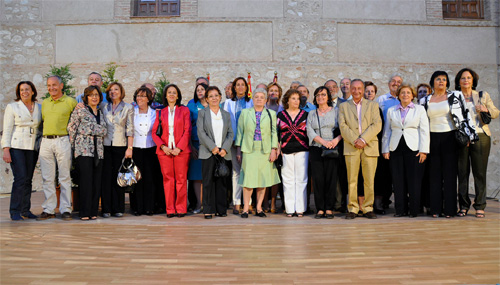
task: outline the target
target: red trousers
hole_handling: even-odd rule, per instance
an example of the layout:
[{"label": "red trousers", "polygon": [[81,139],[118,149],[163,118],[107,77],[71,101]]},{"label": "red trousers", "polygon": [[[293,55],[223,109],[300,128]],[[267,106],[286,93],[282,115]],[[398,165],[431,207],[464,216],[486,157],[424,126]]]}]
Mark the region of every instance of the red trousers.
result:
[{"label": "red trousers", "polygon": [[159,160],[163,177],[166,206],[166,214],[183,214],[187,213],[187,176],[190,153],[181,153],[177,156],[169,156],[163,155],[159,156]]}]

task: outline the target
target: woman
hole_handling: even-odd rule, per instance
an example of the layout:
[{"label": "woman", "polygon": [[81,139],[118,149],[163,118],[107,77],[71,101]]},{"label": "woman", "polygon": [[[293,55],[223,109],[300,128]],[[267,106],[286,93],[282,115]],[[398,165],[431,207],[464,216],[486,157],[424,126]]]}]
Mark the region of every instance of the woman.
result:
[{"label": "woman", "polygon": [[307,135],[306,124],[308,112],[300,109],[300,102],[301,94],[295,89],[290,89],[285,94],[283,98],[283,105],[285,110],[278,113],[277,117],[278,131],[278,136],[283,159],[283,164],[281,171],[283,181],[285,208],[287,217],[291,217],[295,215],[302,218],[307,206],[307,193],[306,189],[308,180],[308,171],[309,143]]},{"label": "woman", "polygon": [[373,82],[369,81],[365,81],[365,89],[364,98],[368,100],[372,101],[375,99],[377,92],[377,87]]},{"label": "woman", "polygon": [[[281,112],[284,109],[280,102],[281,101],[282,93],[283,92],[281,86],[276,83],[277,82],[273,82],[267,85],[268,99],[266,103],[266,108],[273,110],[277,113]],[[276,205],[277,195],[280,190],[280,185],[278,184],[270,187],[270,189],[266,188],[265,196],[263,204],[263,209],[267,212],[269,208],[268,199],[269,194],[271,194],[271,204],[270,209],[271,213],[277,213]],[[278,172],[280,172],[280,168],[278,168]],[[283,193],[280,194],[283,196]]]},{"label": "woman", "polygon": [[420,211],[421,186],[423,170],[423,164],[429,152],[429,121],[424,107],[413,104],[413,100],[416,96],[414,89],[409,85],[403,83],[395,93],[401,104],[388,108],[387,119],[385,123],[382,141],[382,156],[390,162],[395,201],[395,217],[400,217],[405,216],[416,217]]},{"label": "woman", "polygon": [[474,179],[475,193],[474,207],[476,211],[475,217],[480,218],[484,218],[485,214],[484,210],[486,206],[486,178],[488,161],[491,145],[491,132],[487,123],[482,121],[481,112],[489,113],[492,119],[498,118],[500,112],[494,105],[488,92],[477,92],[476,88],[478,84],[479,77],[476,72],[468,68],[464,68],[458,72],[455,78],[455,89],[462,92],[473,123],[478,134],[479,141],[468,146],[459,148],[458,163],[458,187],[459,191],[458,198],[460,210],[457,215],[460,216],[466,216],[470,208],[471,204],[469,196],[469,183],[470,167],[472,170]]},{"label": "woman", "polygon": [[3,133],[1,143],[3,150],[3,159],[6,163],[10,163],[14,179],[12,187],[9,212],[12,220],[36,219],[38,217],[30,211],[31,204],[32,180],[35,167],[38,158],[39,144],[42,134],[40,128],[42,119],[41,112],[41,105],[36,103],[37,91],[33,83],[29,81],[20,81],[16,87],[16,97],[15,102],[9,103],[5,109],[3,127]]},{"label": "woman", "polygon": [[217,165],[217,161],[222,159],[227,160],[231,160],[231,146],[233,142],[233,130],[232,132],[230,113],[220,109],[221,93],[219,89],[215,86],[207,87],[206,96],[209,107],[199,111],[197,122],[198,129],[197,129],[200,142],[199,155],[202,165],[202,173],[204,189],[203,194],[203,211],[205,219],[211,219],[213,214],[223,217],[227,216],[227,192],[226,177],[215,177],[214,172]]},{"label": "woman", "polygon": [[192,129],[190,142],[191,144],[191,158],[189,163],[188,176],[188,180],[193,183],[194,192],[197,200],[196,205],[192,205],[189,207],[194,207],[193,213],[197,214],[201,212],[202,196],[202,168],[201,161],[198,157],[198,154],[200,143],[197,132],[197,120],[199,111],[205,109],[208,105],[205,97],[208,86],[204,83],[199,83],[196,88],[193,98],[194,99],[189,102],[187,106],[190,112]]},{"label": "woman", "polygon": [[[243,77],[238,77],[233,81],[231,89],[233,99],[225,101],[224,110],[231,114],[231,122],[233,130],[237,130],[239,120],[242,110],[253,106],[253,102],[248,95],[249,89],[248,83],[246,81]],[[234,207],[233,214],[240,214],[240,207],[241,203],[242,189],[238,182],[241,169],[241,165],[236,156],[237,152],[234,143],[231,150],[232,156],[232,166],[233,170],[232,177],[232,200]]]},{"label": "woman", "polygon": [[153,174],[158,170],[154,162],[157,158],[155,153],[156,147],[152,137],[152,131],[153,125],[156,119],[156,111],[150,107],[154,99],[153,94],[147,87],[141,87],[134,92],[134,101],[137,105],[134,108],[134,126],[133,157],[134,161],[141,172],[142,178],[134,187],[134,192],[130,193],[130,198],[131,207],[135,216],[139,216],[143,214],[151,216],[154,212],[154,199],[155,187]]},{"label": "woman", "polygon": [[117,82],[112,82],[106,90],[108,103],[105,103],[102,109],[104,118],[107,128],[107,132],[104,138],[104,156],[101,203],[103,216],[105,219],[112,215],[116,217],[122,217],[125,210],[125,194],[124,189],[117,184],[116,180],[123,158],[132,158],[133,153],[134,117],[134,109],[132,105],[124,102],[125,92],[123,86]]},{"label": "woman", "polygon": [[[171,218],[176,215],[180,218],[185,216],[187,211],[187,176],[188,166],[191,150],[189,143],[191,136],[191,132],[190,113],[188,108],[181,105],[182,97],[180,89],[174,84],[169,84],[164,88],[163,95],[163,105],[166,106],[157,116],[153,128],[153,139],[157,146],[156,152],[160,163],[163,177],[166,205],[167,218]],[[158,131],[161,125],[161,136]]]},{"label": "woman", "polygon": [[103,139],[107,132],[106,124],[101,111],[97,107],[103,101],[103,96],[98,86],[89,86],[84,91],[82,99],[85,106],[74,111],[71,116],[67,128],[74,155],[76,164],[76,168],[79,173],[79,194],[80,207],[79,212],[80,220],[93,220],[97,219],[99,203],[99,195],[101,191],[101,182],[104,153]]},{"label": "woman", "polygon": [[432,91],[431,86],[425,83],[420,83],[417,87],[417,103],[421,101],[421,99],[432,93]]},{"label": "woman", "polygon": [[428,159],[430,188],[430,209],[432,217],[444,216],[449,219],[457,214],[457,186],[458,146],[455,137],[457,126],[452,117],[457,117],[458,125],[462,122],[466,122],[472,127],[470,123],[470,114],[465,119],[462,114],[462,106],[465,105],[463,96],[461,92],[452,92],[447,90],[450,84],[447,73],[443,71],[435,71],[431,77],[429,85],[433,88],[433,93],[422,99],[421,104],[426,108],[430,123],[430,154]]},{"label": "woman", "polygon": [[313,184],[315,204],[317,212],[314,218],[319,219],[325,217],[329,219],[333,219],[334,198],[337,180],[337,170],[339,158],[328,158],[322,157],[322,153],[323,149],[334,149],[343,137],[335,133],[339,133],[338,126],[338,108],[331,107],[332,98],[328,88],[321,86],[315,90],[313,102],[317,109],[310,112],[307,119],[307,135],[309,139],[310,151],[309,155]]},{"label": "woman", "polygon": [[255,187],[257,191],[256,216],[263,217],[267,217],[262,209],[265,187],[269,187],[279,183],[280,181],[277,170],[273,162],[276,160],[278,143],[276,128],[276,114],[273,110],[269,110],[265,108],[267,92],[264,88],[256,88],[253,94],[253,108],[249,108],[242,110],[238,126],[235,144],[237,147],[237,158],[239,163],[241,163],[241,171],[239,179],[239,184],[244,188],[243,195],[244,204],[242,218],[248,218],[248,214],[251,195]]}]

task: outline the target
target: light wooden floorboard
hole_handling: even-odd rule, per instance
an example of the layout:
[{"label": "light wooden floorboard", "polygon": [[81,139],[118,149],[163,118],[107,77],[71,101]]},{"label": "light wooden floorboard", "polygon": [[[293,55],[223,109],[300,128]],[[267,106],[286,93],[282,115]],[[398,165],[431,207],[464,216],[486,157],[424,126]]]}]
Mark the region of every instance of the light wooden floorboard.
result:
[{"label": "light wooden floorboard", "polygon": [[[310,216],[302,218],[288,218],[280,214],[269,214],[265,219],[252,216],[245,220],[231,214],[227,217],[205,220],[202,215],[189,215],[184,218],[167,219],[164,215],[134,217],[128,213],[124,218],[110,218],[84,222],[79,220],[63,221],[59,218],[43,221],[10,222],[8,211],[9,197],[0,199],[0,284],[7,284],[286,284],[494,284],[500,282],[500,203],[489,200],[485,219],[477,219],[471,214],[465,218],[435,219],[425,216],[414,219],[392,217],[392,212],[375,220],[360,218],[348,222],[340,213],[332,220],[317,220]],[[43,193],[33,193],[33,212],[40,214]]]}]

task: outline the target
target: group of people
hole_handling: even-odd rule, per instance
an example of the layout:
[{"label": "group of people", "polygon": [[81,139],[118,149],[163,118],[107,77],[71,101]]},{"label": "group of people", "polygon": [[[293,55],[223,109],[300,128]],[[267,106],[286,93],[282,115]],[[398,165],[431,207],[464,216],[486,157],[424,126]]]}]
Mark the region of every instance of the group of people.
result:
[{"label": "group of people", "polygon": [[[94,71],[88,77],[89,86],[75,99],[63,94],[63,81],[57,76],[47,77],[48,98],[37,104],[37,90],[31,81],[22,81],[17,84],[15,102],[8,104],[5,110],[2,143],[4,161],[11,164],[14,180],[12,187],[10,214],[12,220],[34,219],[43,220],[54,218],[57,204],[63,220],[72,220],[71,182],[79,186],[79,219],[94,220],[98,218],[100,202],[102,218],[123,217],[125,210],[125,191],[116,181],[120,166],[128,159],[133,159],[143,175],[130,194],[130,208],[134,215],[165,213],[168,218],[185,216],[189,210],[196,214],[202,212],[206,220],[216,216],[225,217],[232,203],[234,213],[248,219],[253,205],[257,217],[266,217],[267,212],[277,213],[276,200],[279,192],[282,198],[284,211],[287,217],[303,217],[308,211],[310,194],[314,192],[315,218],[333,219],[336,211],[344,212],[346,220],[362,216],[372,219],[386,212],[394,192],[395,217],[415,217],[425,211],[434,217],[466,216],[471,206],[468,183],[471,167],[475,186],[475,216],[482,219],[486,203],[486,174],[491,141],[488,123],[500,114],[487,92],[476,91],[479,77],[472,69],[464,68],[455,76],[455,91],[450,91],[450,82],[447,72],[435,71],[428,84],[420,84],[416,88],[404,82],[400,74],[392,75],[388,83],[390,92],[377,97],[377,87],[373,82],[344,78],[340,82],[340,97],[337,82],[331,79],[315,89],[311,104],[308,88],[295,80],[285,93],[277,82],[257,85],[252,93],[244,77],[236,78],[225,87],[225,102],[219,87],[209,85],[209,80],[203,77],[197,78],[193,98],[184,107],[181,90],[173,83],[161,90],[163,103],[153,102],[157,91],[152,84],[144,84],[134,92],[132,104],[124,103],[125,91],[119,82],[110,83],[105,92],[101,92],[102,76]],[[32,214],[30,202],[33,174],[38,157],[40,162],[45,200],[42,205],[43,211],[39,216]],[[60,198],[56,198],[56,184],[60,189]]]}]

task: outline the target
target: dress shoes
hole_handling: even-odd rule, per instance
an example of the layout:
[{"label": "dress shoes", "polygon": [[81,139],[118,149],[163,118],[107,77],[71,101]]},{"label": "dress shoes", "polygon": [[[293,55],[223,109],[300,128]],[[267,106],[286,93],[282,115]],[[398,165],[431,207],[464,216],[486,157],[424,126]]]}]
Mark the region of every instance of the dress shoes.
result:
[{"label": "dress shoes", "polygon": [[109,213],[103,213],[102,216],[104,218],[110,218],[111,216],[111,214]]},{"label": "dress shoes", "polygon": [[216,213],[215,216],[223,217],[227,217],[227,214],[225,213]]},{"label": "dress shoes", "polygon": [[148,216],[152,216],[155,214],[151,211],[147,211],[144,213]]},{"label": "dress shoes", "polygon": [[383,209],[374,209],[374,212],[375,214],[384,215],[386,214],[386,211]]},{"label": "dress shoes", "polygon": [[334,215],[332,214],[325,214],[326,218],[329,219],[333,219],[334,217]]},{"label": "dress shoes", "polygon": [[241,218],[248,218],[249,214],[248,216],[248,212],[244,212],[241,214]]},{"label": "dress shoes", "polygon": [[357,214],[353,212],[348,212],[345,218],[346,219],[355,219],[357,216]]},{"label": "dress shoes", "polygon": [[16,221],[20,221],[25,219],[20,215],[22,214],[14,214],[12,215],[11,216],[11,220]]},{"label": "dress shoes", "polygon": [[135,215],[133,216],[141,216],[141,213],[137,212],[132,213]]},{"label": "dress shoes", "polygon": [[365,213],[364,216],[365,217],[369,219],[375,219],[377,218],[376,214],[372,211]]},{"label": "dress shoes", "polygon": [[67,212],[64,212],[61,216],[62,220],[66,220],[67,221],[72,220],[72,218],[71,213]]},{"label": "dress shoes", "polygon": [[204,218],[207,219],[212,219],[212,215],[204,215]]},{"label": "dress shoes", "polygon": [[181,218],[186,216],[186,213],[181,213],[177,214],[178,217]]},{"label": "dress shoes", "polygon": [[26,212],[28,213],[22,214],[22,217],[25,219],[36,219],[39,217],[30,212]]},{"label": "dress shoes", "polygon": [[409,215],[406,213],[404,213],[400,214],[396,213],[395,215],[394,213],[394,217],[404,217]]},{"label": "dress shoes", "polygon": [[116,213],[112,216],[117,217],[123,217],[123,213]]},{"label": "dress shoes", "polygon": [[174,214],[167,214],[167,216],[166,214],[167,218],[172,218],[176,215]]},{"label": "dress shoes", "polygon": [[320,219],[324,217],[325,217],[325,213],[321,213],[320,215],[320,213],[316,213],[315,217],[313,218],[318,219]]},{"label": "dress shoes", "polygon": [[267,217],[265,213],[263,212],[265,211],[261,211],[261,212],[256,213],[256,216],[261,217]]}]

